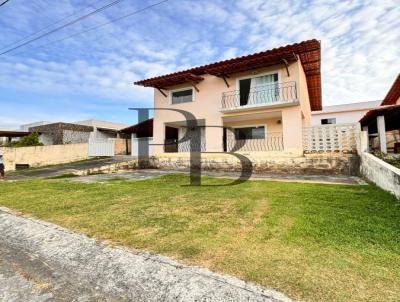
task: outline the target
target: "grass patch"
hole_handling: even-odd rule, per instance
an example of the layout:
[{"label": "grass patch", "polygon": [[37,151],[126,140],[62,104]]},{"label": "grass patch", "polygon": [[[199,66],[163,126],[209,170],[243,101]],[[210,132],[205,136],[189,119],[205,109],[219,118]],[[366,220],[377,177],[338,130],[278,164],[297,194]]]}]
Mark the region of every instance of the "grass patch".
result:
[{"label": "grass patch", "polygon": [[60,179],[71,178],[78,177],[80,176],[72,173],[66,173],[64,174],[59,175],[55,176],[46,178],[49,179]]},{"label": "grass patch", "polygon": [[[362,186],[331,185],[260,181],[251,181],[232,187],[188,187],[188,178],[184,175],[169,175],[160,178],[134,182],[116,179],[105,183],[73,183],[64,181],[30,180],[11,183],[0,183],[0,204],[87,234],[94,237],[136,248],[152,251],[181,259],[189,263],[208,267],[213,270],[235,275],[241,278],[280,290],[295,299],[311,301],[400,301],[400,203],[391,195],[372,185]],[[221,184],[232,180],[205,178],[204,183],[211,185]]]}]

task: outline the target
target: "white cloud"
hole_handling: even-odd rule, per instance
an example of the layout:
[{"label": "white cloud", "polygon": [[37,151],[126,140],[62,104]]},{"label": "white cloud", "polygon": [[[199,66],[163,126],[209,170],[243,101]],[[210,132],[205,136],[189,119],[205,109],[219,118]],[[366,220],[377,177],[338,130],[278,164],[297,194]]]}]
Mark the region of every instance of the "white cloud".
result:
[{"label": "white cloud", "polygon": [[[144,6],[141,2],[124,2],[103,13],[99,14],[42,41],[30,45],[7,56],[2,56],[0,62],[0,89],[25,92],[50,98],[58,95],[75,98],[77,105],[82,98],[93,100],[93,111],[98,110],[97,105],[102,106],[103,99],[119,104],[151,102],[152,93],[151,89],[133,86],[135,80],[155,76],[198,65],[313,38],[320,39],[322,43],[322,79],[323,101],[325,105],[377,99],[382,98],[399,71],[400,7],[393,1],[363,0],[327,1],[272,1],[254,0],[230,2],[220,0],[210,1],[171,1],[163,5],[88,33],[40,48],[33,47],[83,30]],[[0,22],[0,45],[5,45],[52,22],[87,7],[87,1],[63,0],[51,5],[46,0],[37,0],[29,3],[15,1],[12,5],[3,6]],[[44,109],[39,107],[38,118]]]}]

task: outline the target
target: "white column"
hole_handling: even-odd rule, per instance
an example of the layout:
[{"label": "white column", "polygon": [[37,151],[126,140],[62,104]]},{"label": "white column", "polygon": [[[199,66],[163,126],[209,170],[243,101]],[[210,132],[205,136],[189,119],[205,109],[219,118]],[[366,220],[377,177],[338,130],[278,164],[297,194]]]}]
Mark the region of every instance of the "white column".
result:
[{"label": "white column", "polygon": [[360,156],[363,152],[369,152],[369,138],[368,131],[361,131],[360,136],[360,149],[358,153],[359,153]]},{"label": "white column", "polygon": [[301,111],[299,107],[289,107],[282,110],[282,130],[284,151],[286,152],[303,153],[302,136],[302,116]]},{"label": "white column", "polygon": [[136,137],[137,136],[136,133],[132,133],[131,136],[131,156],[137,156],[138,154],[138,145]]},{"label": "white column", "polygon": [[384,153],[387,153],[386,133],[385,126],[385,121],[384,116],[378,116],[377,119],[377,126],[379,139],[380,147],[380,151]]}]

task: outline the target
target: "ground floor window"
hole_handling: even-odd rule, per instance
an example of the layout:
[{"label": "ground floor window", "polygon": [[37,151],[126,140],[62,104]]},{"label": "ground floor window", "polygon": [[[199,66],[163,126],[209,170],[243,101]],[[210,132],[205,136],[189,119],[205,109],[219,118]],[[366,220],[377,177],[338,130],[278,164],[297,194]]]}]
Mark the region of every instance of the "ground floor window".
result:
[{"label": "ground floor window", "polygon": [[238,140],[257,139],[264,139],[265,137],[265,126],[250,126],[252,127],[235,128],[234,131],[235,139]]}]

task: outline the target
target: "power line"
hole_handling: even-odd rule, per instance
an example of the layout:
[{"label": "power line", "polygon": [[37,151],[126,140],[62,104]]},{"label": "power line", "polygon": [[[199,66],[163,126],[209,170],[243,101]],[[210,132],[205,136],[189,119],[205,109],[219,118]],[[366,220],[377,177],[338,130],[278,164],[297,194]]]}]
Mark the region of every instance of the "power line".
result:
[{"label": "power line", "polygon": [[[74,37],[94,30],[101,27],[105,26],[123,19],[142,12],[146,10],[162,4],[170,0],[164,0],[147,6],[122,16],[111,20],[92,27],[87,29],[70,35],[57,40],[51,41],[48,43],[43,44],[36,47],[34,47],[34,49],[39,48],[41,48],[52,44],[66,40]],[[13,50],[11,50],[6,52],[0,53],[0,56],[9,52]]]},{"label": "power line", "polygon": [[0,4],[0,7],[4,5],[11,0],[6,0]]},{"label": "power line", "polygon": [[29,40],[23,43],[9,49],[0,53],[0,55],[3,55],[12,51],[20,48],[44,37],[52,34],[66,27],[74,24],[100,12],[119,3],[124,0],[116,0],[93,11],[89,13],[71,21],[54,29],[39,36]]},{"label": "power line", "polygon": [[[73,16],[77,15],[79,11],[83,11],[87,9],[88,8],[93,7],[94,4],[104,1],[105,0],[100,0],[90,3],[89,5],[75,13],[68,15],[61,19],[51,23],[39,30],[33,33],[31,33],[18,40],[11,43],[2,47],[1,50],[8,48],[16,44],[20,43],[25,40],[29,38],[33,37],[54,25],[58,24],[63,21]],[[6,0],[8,1],[10,0]]]}]

